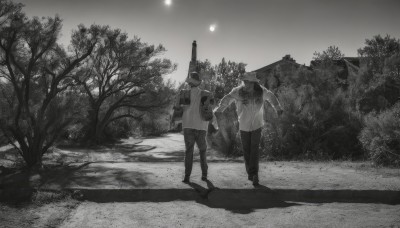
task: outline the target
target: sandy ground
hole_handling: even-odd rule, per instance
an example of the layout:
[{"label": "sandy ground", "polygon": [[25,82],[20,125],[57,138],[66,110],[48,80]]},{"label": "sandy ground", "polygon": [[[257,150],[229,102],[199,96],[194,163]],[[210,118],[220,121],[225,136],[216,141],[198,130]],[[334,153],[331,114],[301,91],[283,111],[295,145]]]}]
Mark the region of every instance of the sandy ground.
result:
[{"label": "sandy ground", "polygon": [[287,207],[274,207],[263,209],[259,209],[250,213],[242,213],[239,211],[234,212],[227,210],[216,208],[211,208],[200,203],[175,201],[171,202],[154,203],[150,202],[128,203],[104,203],[102,204],[87,202],[82,203],[72,215],[70,219],[60,226],[64,228],[72,228],[79,227],[84,228],[107,227],[358,227],[362,228],[369,227],[400,227],[400,206],[376,204],[357,204],[341,203],[319,204],[298,204]]},{"label": "sandy ground", "polygon": [[[59,147],[45,157],[45,164],[61,164],[42,173],[31,174],[28,178],[21,173],[13,177],[5,173],[0,173],[0,193],[10,188],[9,194],[26,184],[44,189],[56,189],[75,188],[89,191],[88,200],[80,202],[69,198],[55,199],[18,205],[0,203],[0,227],[241,227],[400,227],[400,204],[384,200],[385,194],[399,197],[400,187],[400,170],[373,166],[364,162],[261,162],[260,167],[261,188],[255,188],[247,180],[242,159],[228,159],[212,150],[208,150],[209,170],[209,182],[200,181],[200,168],[197,148],[191,181],[189,185],[182,183],[184,151],[183,135],[179,134],[169,134],[163,137],[140,139],[127,139],[116,145],[89,149],[66,147]],[[15,155],[10,151],[10,147],[1,147],[0,152],[0,166],[11,167],[15,164]],[[359,200],[352,200],[353,195]],[[306,195],[304,199],[298,195]],[[7,182],[14,179],[14,183]],[[375,197],[372,201],[371,194]]]},{"label": "sandy ground", "polygon": [[[185,148],[182,134],[174,133],[159,137],[151,137],[143,139],[131,138],[121,140],[121,143],[93,148],[83,148],[68,146],[58,146],[44,156],[44,163],[60,163],[64,164],[73,163],[98,162],[166,162],[183,161]],[[0,165],[7,167],[9,167],[18,160],[17,153],[12,150],[12,146],[6,146],[0,147]],[[218,152],[208,147],[207,155],[208,161],[234,161],[239,159],[227,158]],[[198,148],[195,145],[194,156],[194,160],[198,162],[199,158]]]},{"label": "sandy ground", "polygon": [[[354,167],[346,167],[332,163],[273,162],[261,162],[259,171],[260,183],[272,189],[315,190],[389,190],[400,191],[400,170],[392,169],[369,169]],[[183,162],[136,162],[134,163],[96,163],[84,164],[80,163],[72,165],[67,169],[55,170],[47,176],[47,180],[41,188],[54,189],[72,188],[107,189],[182,189],[189,188],[181,182],[184,172]],[[240,162],[215,162],[209,164],[209,180],[217,187],[224,189],[242,189],[252,187],[251,183],[247,179],[244,164]],[[191,178],[194,182],[199,182],[201,175],[200,162],[194,162]],[[200,181],[199,185],[205,185]]]}]

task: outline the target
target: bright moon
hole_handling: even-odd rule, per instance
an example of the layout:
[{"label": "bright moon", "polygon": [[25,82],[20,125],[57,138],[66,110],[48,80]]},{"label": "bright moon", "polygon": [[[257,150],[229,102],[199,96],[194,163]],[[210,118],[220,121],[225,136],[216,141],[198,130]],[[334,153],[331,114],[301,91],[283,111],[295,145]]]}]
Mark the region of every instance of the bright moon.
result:
[{"label": "bright moon", "polygon": [[215,25],[210,25],[209,30],[212,32],[214,32],[216,27]]},{"label": "bright moon", "polygon": [[165,5],[169,6],[170,5],[172,4],[172,0],[165,0]]}]

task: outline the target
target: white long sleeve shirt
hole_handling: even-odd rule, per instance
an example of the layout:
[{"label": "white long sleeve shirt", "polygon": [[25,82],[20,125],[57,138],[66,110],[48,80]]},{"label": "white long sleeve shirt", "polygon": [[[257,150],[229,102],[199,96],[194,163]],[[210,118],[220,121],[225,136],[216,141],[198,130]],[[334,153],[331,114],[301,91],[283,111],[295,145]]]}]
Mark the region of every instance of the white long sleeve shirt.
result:
[{"label": "white long sleeve shirt", "polygon": [[239,126],[239,130],[244,131],[252,131],[256,130],[264,125],[264,105],[264,101],[268,101],[272,106],[276,110],[282,110],[281,106],[278,100],[274,94],[269,90],[262,86],[263,92],[262,98],[263,102],[257,103],[256,104],[255,99],[249,99],[247,104],[244,104],[241,97],[239,95],[239,91],[243,86],[236,87],[228,94],[221,99],[219,107],[215,110],[221,112],[227,108],[232,102],[236,102]]},{"label": "white long sleeve shirt", "polygon": [[201,94],[202,90],[197,87],[192,87],[190,91],[190,105],[183,105],[182,127],[183,128],[187,128],[199,130],[206,130],[207,132],[208,126],[208,121],[204,121],[201,117],[200,110]]}]

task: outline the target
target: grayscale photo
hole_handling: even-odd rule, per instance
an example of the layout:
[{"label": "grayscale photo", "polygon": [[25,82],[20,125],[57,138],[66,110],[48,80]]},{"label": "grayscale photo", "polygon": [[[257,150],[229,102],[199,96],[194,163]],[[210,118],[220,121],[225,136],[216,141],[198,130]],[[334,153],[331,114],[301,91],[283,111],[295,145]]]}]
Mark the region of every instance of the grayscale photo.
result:
[{"label": "grayscale photo", "polygon": [[0,0],[0,228],[95,228],[212,227],[331,228],[400,227],[400,0],[78,0]]}]

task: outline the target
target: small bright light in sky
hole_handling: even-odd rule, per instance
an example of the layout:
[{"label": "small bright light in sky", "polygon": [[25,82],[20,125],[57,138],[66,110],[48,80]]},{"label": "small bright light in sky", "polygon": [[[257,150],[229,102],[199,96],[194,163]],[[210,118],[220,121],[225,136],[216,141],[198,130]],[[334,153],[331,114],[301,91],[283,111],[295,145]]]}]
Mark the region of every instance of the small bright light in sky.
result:
[{"label": "small bright light in sky", "polygon": [[214,24],[210,25],[209,30],[212,32],[214,32],[216,28],[216,26],[217,25]]},{"label": "small bright light in sky", "polygon": [[170,5],[172,4],[172,0],[165,0],[165,5],[169,6]]}]

